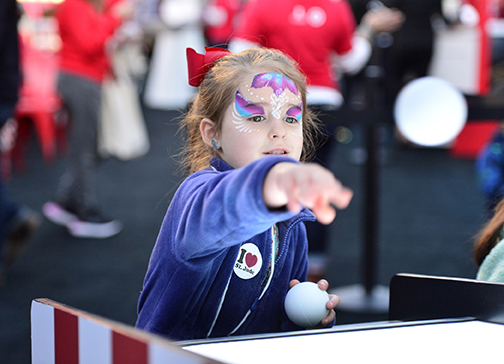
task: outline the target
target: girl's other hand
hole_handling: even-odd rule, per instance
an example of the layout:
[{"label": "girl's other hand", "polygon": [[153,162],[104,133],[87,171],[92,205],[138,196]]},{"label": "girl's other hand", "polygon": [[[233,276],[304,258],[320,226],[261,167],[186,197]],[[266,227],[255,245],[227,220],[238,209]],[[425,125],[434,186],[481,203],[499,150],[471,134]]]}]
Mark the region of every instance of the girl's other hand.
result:
[{"label": "girl's other hand", "polygon": [[[319,327],[325,327],[332,323],[336,317],[335,308],[340,302],[339,296],[335,295],[329,294],[329,300],[326,305],[326,309],[329,310],[328,315],[321,320]],[[328,280],[322,279],[316,283],[321,290],[327,291],[329,287]],[[301,282],[298,280],[291,280],[289,284],[289,289]]]},{"label": "girl's other hand", "polygon": [[[321,320],[321,324],[324,328],[325,327],[332,323],[336,317],[335,308],[340,302],[340,300],[339,296],[331,294],[329,294],[329,301],[327,302],[326,307],[329,311],[329,313],[326,317]],[[318,284],[318,285],[321,290],[327,291],[329,287],[329,284],[327,280],[323,279],[322,279],[316,283]]]}]

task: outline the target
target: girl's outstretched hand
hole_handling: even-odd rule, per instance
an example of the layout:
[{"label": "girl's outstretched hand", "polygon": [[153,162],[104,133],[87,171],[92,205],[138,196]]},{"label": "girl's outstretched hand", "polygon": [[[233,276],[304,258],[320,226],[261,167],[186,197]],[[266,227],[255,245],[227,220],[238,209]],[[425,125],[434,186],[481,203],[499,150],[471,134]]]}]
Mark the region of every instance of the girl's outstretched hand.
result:
[{"label": "girl's outstretched hand", "polygon": [[[326,305],[326,309],[329,310],[329,314],[321,320],[319,327],[325,327],[332,323],[336,316],[335,310],[334,310],[336,306],[340,303],[340,299],[338,295],[329,294],[329,300]],[[327,280],[322,279],[316,283],[320,289],[325,291],[329,288],[329,284]],[[289,289],[301,282],[298,280],[291,280],[289,284]]]},{"label": "girl's outstretched hand", "polygon": [[270,170],[265,179],[263,187],[263,199],[266,206],[271,209],[279,208],[285,206],[290,211],[297,213],[304,206],[312,210],[319,222],[326,224],[332,223],[336,215],[336,211],[335,207],[342,209],[347,207],[353,196],[353,192],[341,184],[330,171],[317,164],[310,163],[306,164],[300,164],[284,162],[277,164]]}]

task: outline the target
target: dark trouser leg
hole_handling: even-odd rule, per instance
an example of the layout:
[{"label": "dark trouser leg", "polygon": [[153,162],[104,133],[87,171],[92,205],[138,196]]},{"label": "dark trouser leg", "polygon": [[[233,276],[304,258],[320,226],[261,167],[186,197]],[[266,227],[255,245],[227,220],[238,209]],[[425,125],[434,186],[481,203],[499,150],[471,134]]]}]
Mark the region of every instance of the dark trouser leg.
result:
[{"label": "dark trouser leg", "polygon": [[98,159],[97,152],[97,130],[101,104],[101,86],[97,83],[79,77],[63,74],[59,78],[58,89],[70,114],[71,119],[69,141],[70,153],[66,170],[60,180],[56,195],[56,201],[76,213],[80,218],[84,218],[92,211],[96,211],[97,207],[96,186],[96,168]]}]

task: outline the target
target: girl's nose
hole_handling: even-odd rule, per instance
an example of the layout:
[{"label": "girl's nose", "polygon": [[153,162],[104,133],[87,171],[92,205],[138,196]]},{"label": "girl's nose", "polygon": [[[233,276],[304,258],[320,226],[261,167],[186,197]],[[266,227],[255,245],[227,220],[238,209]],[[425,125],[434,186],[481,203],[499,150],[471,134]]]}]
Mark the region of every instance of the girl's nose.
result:
[{"label": "girl's nose", "polygon": [[269,137],[273,139],[280,138],[285,138],[287,132],[284,124],[281,120],[274,118],[272,118],[271,128],[269,133]]}]

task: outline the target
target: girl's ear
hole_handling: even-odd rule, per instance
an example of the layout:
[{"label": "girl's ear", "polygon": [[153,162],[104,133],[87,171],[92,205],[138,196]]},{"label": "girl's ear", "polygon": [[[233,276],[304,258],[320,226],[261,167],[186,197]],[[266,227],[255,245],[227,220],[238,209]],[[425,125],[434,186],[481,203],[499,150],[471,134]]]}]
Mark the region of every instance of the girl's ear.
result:
[{"label": "girl's ear", "polygon": [[217,137],[216,124],[211,120],[207,118],[203,118],[200,124],[200,131],[203,141],[209,148],[213,149],[212,140],[213,139],[217,139]]}]

